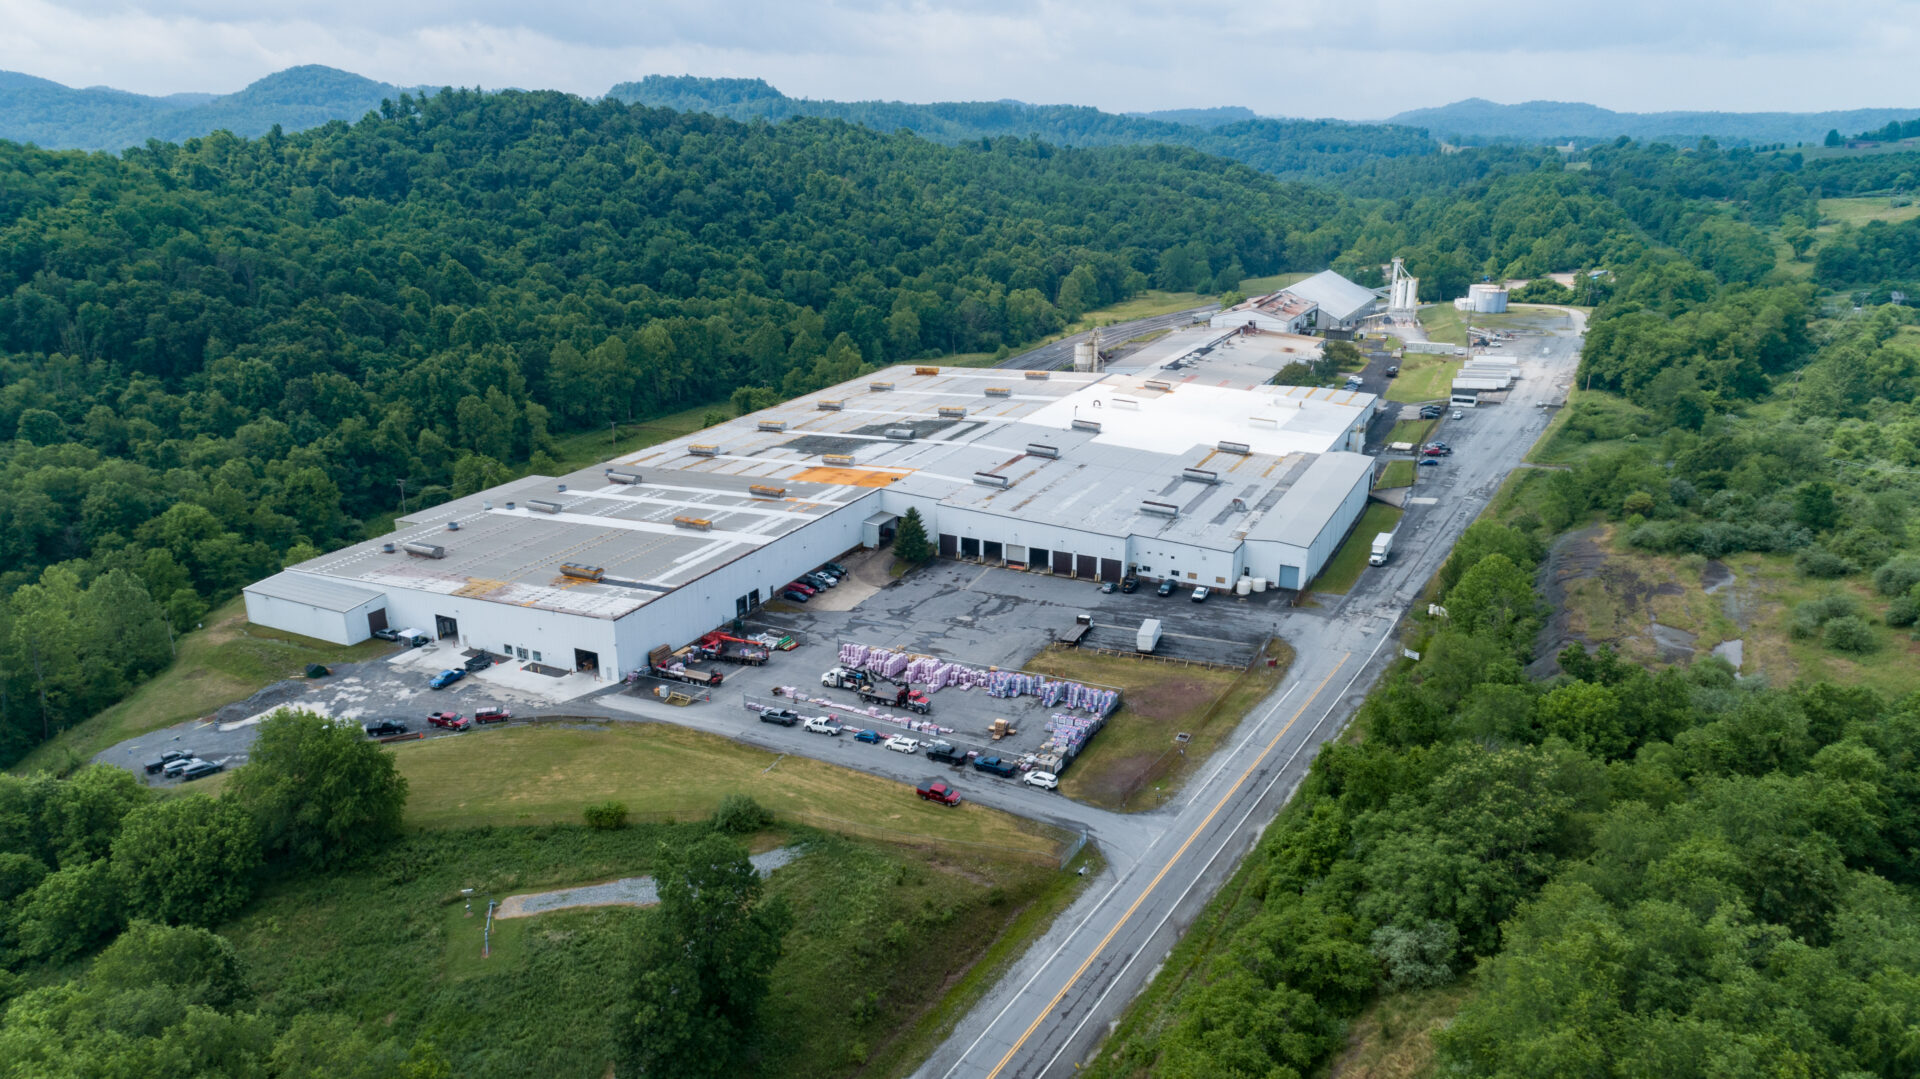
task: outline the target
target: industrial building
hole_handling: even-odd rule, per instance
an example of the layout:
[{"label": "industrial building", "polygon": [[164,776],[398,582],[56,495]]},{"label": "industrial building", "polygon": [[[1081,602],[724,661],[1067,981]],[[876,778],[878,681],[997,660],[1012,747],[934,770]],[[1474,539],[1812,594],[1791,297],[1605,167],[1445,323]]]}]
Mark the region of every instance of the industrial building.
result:
[{"label": "industrial building", "polygon": [[1380,297],[1378,293],[1328,270],[1264,296],[1253,298],[1211,316],[1210,325],[1219,328],[1248,328],[1269,332],[1304,333],[1310,330],[1350,332],[1379,309]]},{"label": "industrial building", "polygon": [[1037,372],[897,366],[561,477],[529,477],[403,516],[391,534],[301,563],[244,590],[249,618],[256,623],[340,643],[360,641],[379,628],[409,628],[560,671],[591,671],[606,681],[643,667],[656,646],[680,645],[772,598],[797,575],[850,550],[888,541],[900,515],[917,508],[941,554],[1090,579],[1114,580],[1129,572],[1193,586],[1231,587],[1243,576],[1299,589],[1317,574],[1358,519],[1371,489],[1372,459],[1359,453],[1377,399],[1364,392],[1264,385],[1278,361],[1255,365],[1221,339],[1203,356],[1127,371]]}]

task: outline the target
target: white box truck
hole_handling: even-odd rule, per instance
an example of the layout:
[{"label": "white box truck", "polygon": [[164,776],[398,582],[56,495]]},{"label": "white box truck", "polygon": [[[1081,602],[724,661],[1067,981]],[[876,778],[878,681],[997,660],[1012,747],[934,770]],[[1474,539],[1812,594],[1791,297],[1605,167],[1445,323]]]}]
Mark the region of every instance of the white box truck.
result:
[{"label": "white box truck", "polygon": [[1369,561],[1370,566],[1381,566],[1386,564],[1389,559],[1392,550],[1394,537],[1394,533],[1380,533],[1373,539]]},{"label": "white box truck", "polygon": [[1157,619],[1146,619],[1140,626],[1137,632],[1136,645],[1137,652],[1150,653],[1157,647],[1161,637],[1161,622]]}]

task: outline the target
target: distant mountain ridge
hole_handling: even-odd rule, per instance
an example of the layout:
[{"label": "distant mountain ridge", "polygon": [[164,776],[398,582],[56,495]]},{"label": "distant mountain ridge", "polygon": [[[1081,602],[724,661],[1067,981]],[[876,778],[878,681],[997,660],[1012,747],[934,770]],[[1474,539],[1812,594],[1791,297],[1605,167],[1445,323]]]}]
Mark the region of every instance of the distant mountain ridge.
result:
[{"label": "distant mountain ridge", "polygon": [[174,143],[223,129],[248,137],[263,135],[278,123],[286,132],[312,127],[337,119],[354,121],[406,89],[322,65],[304,65],[271,74],[232,94],[183,93],[164,96],[147,96],[104,87],[78,89],[18,72],[0,72],[0,138],[34,144],[44,148],[117,151],[155,139]]},{"label": "distant mountain ridge", "polygon": [[1618,112],[1589,104],[1540,100],[1508,105],[1475,97],[1440,107],[1409,110],[1391,117],[1387,122],[1425,128],[1438,138],[1509,139],[1531,142],[1562,140],[1606,140],[1625,135],[1641,141],[1693,142],[1706,135],[1723,142],[1774,143],[1820,143],[1829,130],[1838,129],[1844,134],[1884,127],[1889,121],[1912,119],[1920,114],[1915,108],[1869,108],[1821,112],[1751,112],[1675,111],[1646,113]]},{"label": "distant mountain ridge", "polygon": [[761,79],[655,75],[611,87],[607,96],[632,103],[713,114],[736,120],[784,120],[797,117],[836,119],[882,131],[909,130],[927,139],[952,144],[985,138],[1034,136],[1060,146],[1096,146],[1160,144],[1187,147],[1235,160],[1275,175],[1298,178],[1332,176],[1381,158],[1433,154],[1440,148],[1423,130],[1401,126],[1340,121],[1261,118],[1241,107],[1145,114],[1112,114],[1089,106],[1029,104],[1017,101],[912,103],[896,101],[843,102],[789,97]]}]

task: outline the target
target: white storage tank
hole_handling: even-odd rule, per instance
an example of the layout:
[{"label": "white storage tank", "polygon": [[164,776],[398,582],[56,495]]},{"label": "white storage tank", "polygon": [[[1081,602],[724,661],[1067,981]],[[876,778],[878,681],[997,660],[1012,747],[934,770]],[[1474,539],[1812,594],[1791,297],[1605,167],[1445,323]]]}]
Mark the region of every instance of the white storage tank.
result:
[{"label": "white storage tank", "polygon": [[1507,311],[1508,293],[1503,286],[1486,283],[1470,285],[1468,294],[1469,306],[1475,313],[1503,313]]},{"label": "white storage tank", "polygon": [[1266,589],[1268,585],[1267,579],[1260,577],[1254,577],[1251,590],[1255,593],[1263,593]]},{"label": "white storage tank", "polygon": [[1242,596],[1248,595],[1251,591],[1251,578],[1243,576],[1237,580],[1235,587],[1235,594]]}]

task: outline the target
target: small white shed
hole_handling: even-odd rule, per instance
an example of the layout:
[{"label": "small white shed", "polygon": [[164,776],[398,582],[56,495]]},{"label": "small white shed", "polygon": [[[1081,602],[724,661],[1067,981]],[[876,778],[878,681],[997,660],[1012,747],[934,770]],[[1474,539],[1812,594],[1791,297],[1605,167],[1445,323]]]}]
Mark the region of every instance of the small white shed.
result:
[{"label": "small white shed", "polygon": [[292,571],[285,571],[244,588],[244,599],[250,623],[269,626],[342,645],[351,645],[367,639],[374,630],[387,628],[385,593],[333,579]]}]

